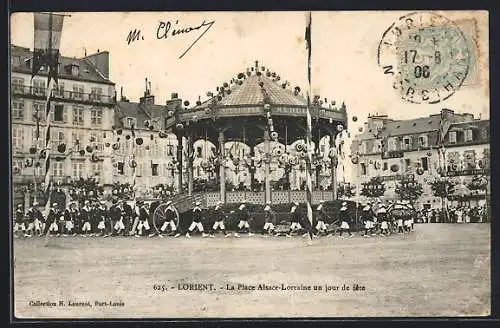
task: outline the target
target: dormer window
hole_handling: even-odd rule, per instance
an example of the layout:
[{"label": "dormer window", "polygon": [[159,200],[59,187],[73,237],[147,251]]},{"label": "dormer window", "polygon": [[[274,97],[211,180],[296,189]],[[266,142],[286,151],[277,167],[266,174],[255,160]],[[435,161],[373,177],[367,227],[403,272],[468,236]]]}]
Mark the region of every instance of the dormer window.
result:
[{"label": "dormer window", "polygon": [[418,137],[418,145],[421,147],[427,147],[428,145],[428,139],[427,135],[422,135]]},{"label": "dormer window", "polygon": [[464,140],[465,142],[469,142],[473,141],[473,131],[472,129],[468,129],[466,130],[465,131],[464,136]]},{"label": "dormer window", "polygon": [[132,128],[132,126],[136,127],[136,119],[132,117],[127,117],[125,120],[125,126],[128,128]]},{"label": "dormer window", "polygon": [[411,138],[409,137],[404,137],[403,140],[403,149],[405,150],[409,150],[411,146]]},{"label": "dormer window", "polygon": [[71,66],[71,75],[77,77],[75,76],[79,76],[79,65],[75,63],[74,62]]},{"label": "dormer window", "polygon": [[396,151],[397,149],[396,139],[394,138],[390,138],[388,141],[388,151]]}]

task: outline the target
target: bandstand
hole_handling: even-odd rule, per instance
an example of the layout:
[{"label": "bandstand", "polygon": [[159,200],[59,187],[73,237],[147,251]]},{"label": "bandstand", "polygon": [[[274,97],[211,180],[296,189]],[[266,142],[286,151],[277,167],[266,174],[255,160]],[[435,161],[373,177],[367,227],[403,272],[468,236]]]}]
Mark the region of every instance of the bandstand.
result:
[{"label": "bandstand", "polygon": [[[292,201],[305,202],[305,191],[290,191],[290,172],[307,158],[305,142],[300,142],[306,137],[306,115],[308,103],[299,86],[291,85],[275,72],[255,62],[254,66],[238,73],[235,77],[216,88],[216,92],[208,92],[206,101],[198,100],[194,106],[185,108],[181,106],[167,112],[164,120],[166,130],[175,134],[178,140],[176,165],[179,171],[187,167],[187,174],[178,174],[178,184],[181,188],[179,197],[200,197],[208,206],[220,200],[224,203],[235,203],[244,200],[261,205],[267,201],[274,203],[286,203]],[[330,171],[331,187],[327,190],[317,190],[313,192],[313,202],[336,199],[337,184],[335,170],[339,161],[334,147],[337,135],[347,127],[347,115],[345,105],[337,108],[334,103],[318,95],[313,95],[309,107],[312,118],[313,166],[318,172],[322,169]],[[202,163],[216,173],[216,180],[220,187],[218,192],[206,192],[197,195],[193,190],[194,141],[202,139],[215,145],[215,152]],[[229,164],[238,166],[242,165],[248,170],[252,184],[257,166],[264,171],[263,188],[258,191],[226,191],[226,174]],[[271,165],[278,165],[284,171],[285,190],[271,190]],[[243,143],[249,147],[250,153],[240,157],[236,157],[226,151],[225,143],[236,141]],[[321,154],[318,141],[325,136],[329,136],[330,150],[328,154]],[[187,176],[187,184],[183,181]]]}]

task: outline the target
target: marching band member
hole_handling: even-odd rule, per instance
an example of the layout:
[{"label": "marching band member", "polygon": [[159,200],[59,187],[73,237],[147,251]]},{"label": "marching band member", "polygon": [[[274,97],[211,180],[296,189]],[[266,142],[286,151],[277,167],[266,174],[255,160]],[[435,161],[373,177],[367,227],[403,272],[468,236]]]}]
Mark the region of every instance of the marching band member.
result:
[{"label": "marching band member", "polygon": [[114,235],[120,235],[125,228],[124,224],[123,223],[123,218],[122,213],[123,207],[121,203],[117,199],[113,199],[112,202],[112,206],[110,209],[110,215],[112,222],[112,226],[113,230],[111,234]]},{"label": "marching band member", "polygon": [[[146,205],[142,200],[138,200],[136,203],[136,207],[138,214],[139,222],[137,227],[138,231],[136,234],[136,237],[139,237],[143,235],[143,229],[145,230],[145,234],[149,232],[150,230],[150,226],[148,221],[149,215],[149,210]],[[151,237],[155,234],[148,234],[149,237]]]},{"label": "marching band member", "polygon": [[349,233],[349,237],[352,237],[353,235],[350,229],[349,222],[350,221],[349,216],[347,212],[347,203],[345,202],[343,202],[340,211],[341,222],[340,233],[340,237],[342,237],[343,232],[347,232]]},{"label": "marching band member", "polygon": [[[246,205],[246,201],[243,201],[238,210],[239,210],[239,217],[240,219],[238,224],[239,232],[242,232],[246,231],[249,237],[253,235],[250,231],[249,218],[249,213]],[[240,237],[238,233],[238,232],[234,233],[235,237]]]},{"label": "marching band member", "polygon": [[327,226],[324,221],[327,216],[323,209],[324,201],[325,200],[321,200],[320,203],[316,209],[317,224],[316,225],[317,234],[320,235],[325,235],[327,232]]},{"label": "marching band member", "polygon": [[43,214],[41,212],[38,208],[38,202],[33,202],[33,205],[31,209],[30,214],[33,218],[34,231],[34,235],[38,235],[39,237],[42,233],[43,229],[42,224],[44,220]]},{"label": "marching band member", "polygon": [[383,204],[378,208],[377,212],[377,216],[381,223],[381,234],[386,236],[389,235],[389,229],[387,219],[387,211],[384,205]]},{"label": "marching band member", "polygon": [[223,216],[221,205],[222,207],[222,202],[218,201],[212,211],[212,218],[213,216],[215,222],[214,223],[212,228],[215,233],[218,229],[224,233],[225,237],[229,237],[230,235],[225,231],[224,218],[224,214]]},{"label": "marching band member", "polygon": [[15,214],[15,216],[14,233],[19,236],[25,235],[26,237],[25,231],[26,229],[24,219],[25,214],[24,213],[22,206],[22,204],[18,204]]},{"label": "marching band member", "polygon": [[81,232],[83,237],[87,237],[87,234],[91,234],[92,227],[91,226],[91,213],[90,202],[87,200],[84,201],[84,205],[82,208],[80,212],[80,220],[82,223]]},{"label": "marching band member", "polygon": [[74,215],[75,209],[74,209],[76,204],[74,202],[70,202],[64,212],[64,223],[65,221],[63,237],[64,236],[65,236],[73,234],[74,224]]},{"label": "marching band member", "polygon": [[370,212],[371,208],[368,203],[363,207],[361,216],[364,223],[364,237],[370,237],[371,232],[374,225],[373,220],[372,222],[372,217]]},{"label": "marching band member", "polygon": [[58,203],[53,203],[51,209],[50,207],[49,212],[47,216],[48,234],[55,234],[59,235],[58,230],[59,232],[59,227],[58,227],[61,214],[58,208]]},{"label": "marching band member", "polygon": [[[176,232],[177,228],[175,224],[175,220],[177,216],[177,213],[171,200],[166,202],[167,207],[166,212],[166,219],[160,229],[164,233],[169,226],[171,232],[169,235],[175,234],[174,237],[179,237],[180,233]],[[159,236],[163,238],[163,236],[160,232]]]},{"label": "marching band member", "polygon": [[192,232],[196,229],[201,233],[203,237],[207,237],[207,235],[204,231],[203,225],[201,221],[202,221],[202,214],[201,203],[198,201],[196,201],[195,206],[192,211],[192,221],[190,226],[189,227],[188,232],[186,232],[186,237],[190,238],[190,232]]},{"label": "marching band member", "polygon": [[300,223],[301,217],[301,212],[299,208],[298,209],[299,204],[298,202],[294,202],[290,211],[290,212],[292,216],[291,220],[290,233],[286,235],[288,236],[286,237],[291,237],[291,235],[303,229]]},{"label": "marching band member", "polygon": [[264,235],[266,236],[274,234],[275,227],[273,223],[273,213],[271,207],[271,202],[269,201],[268,200],[264,209],[264,213],[265,223],[263,229],[268,235]]},{"label": "marching band member", "polygon": [[99,235],[105,237],[106,237],[108,211],[106,207],[105,201],[100,201],[99,205],[96,210],[97,217],[99,221],[97,225],[97,229],[99,230]]},{"label": "marching band member", "polygon": [[34,206],[32,205],[27,211],[25,216],[26,218],[26,233],[28,236],[29,237],[33,237],[34,233],[34,223],[35,219],[34,214]]}]

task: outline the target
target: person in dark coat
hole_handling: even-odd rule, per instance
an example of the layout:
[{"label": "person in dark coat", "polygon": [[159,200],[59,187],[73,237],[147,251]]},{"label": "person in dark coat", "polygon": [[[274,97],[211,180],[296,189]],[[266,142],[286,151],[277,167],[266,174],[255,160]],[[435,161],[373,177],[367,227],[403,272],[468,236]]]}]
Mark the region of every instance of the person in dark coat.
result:
[{"label": "person in dark coat", "polygon": [[234,233],[235,237],[240,237],[239,233],[246,232],[247,232],[248,236],[252,236],[253,235],[250,230],[250,223],[249,225],[250,215],[245,201],[244,200],[238,209],[239,222],[238,224],[239,234],[238,232]]},{"label": "person in dark coat", "polygon": [[197,201],[192,211],[192,220],[191,224],[188,229],[188,232],[186,232],[186,237],[191,238],[190,233],[192,233],[196,230],[201,233],[203,237],[207,237],[208,235],[204,232],[204,228],[202,222],[202,217],[203,213],[201,207],[201,202]]},{"label": "person in dark coat", "polygon": [[120,235],[123,230],[125,227],[123,223],[122,211],[123,207],[120,207],[121,205],[116,198],[112,200],[112,205],[110,209],[110,215],[112,226],[112,230],[111,234],[114,235]]},{"label": "person in dark coat", "polygon": [[51,209],[50,207],[49,212],[47,216],[47,233],[51,234],[52,235],[58,235],[60,234],[59,229],[59,221],[62,214],[59,209],[58,204],[59,203],[53,203]]},{"label": "person in dark coat", "polygon": [[225,228],[224,219],[224,214],[222,211],[222,202],[220,201],[219,200],[213,209],[211,215],[212,215],[212,219],[214,223],[212,227],[213,232],[216,233],[218,229],[219,230],[224,233],[225,237],[229,237],[230,235],[226,232]]},{"label": "person in dark coat", "polygon": [[273,235],[274,233],[275,228],[274,223],[274,213],[272,210],[270,201],[268,201],[264,209],[264,218],[265,224],[264,222],[263,231],[268,234],[264,236]]},{"label": "person in dark coat", "polygon": [[301,230],[303,230],[301,223],[300,223],[302,219],[302,212],[300,208],[299,209],[299,204],[298,202],[294,202],[290,211],[291,217],[291,222],[290,231],[288,235],[287,233],[287,237],[291,237],[291,235],[295,234],[300,233]]}]

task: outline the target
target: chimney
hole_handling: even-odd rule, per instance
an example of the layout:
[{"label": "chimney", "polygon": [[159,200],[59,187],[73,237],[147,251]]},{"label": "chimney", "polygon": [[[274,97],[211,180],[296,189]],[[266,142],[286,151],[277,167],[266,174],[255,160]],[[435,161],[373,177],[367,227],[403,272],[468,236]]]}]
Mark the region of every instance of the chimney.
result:
[{"label": "chimney", "polygon": [[100,52],[98,49],[98,52],[85,57],[86,59],[90,61],[103,76],[107,79],[109,79],[109,52],[107,51]]},{"label": "chimney", "polygon": [[182,99],[178,98],[178,93],[171,93],[171,99],[166,101],[166,106],[170,109],[176,109],[182,107]]},{"label": "chimney", "polygon": [[446,120],[447,120],[454,116],[454,111],[450,109],[444,108],[441,111],[441,117]]}]

